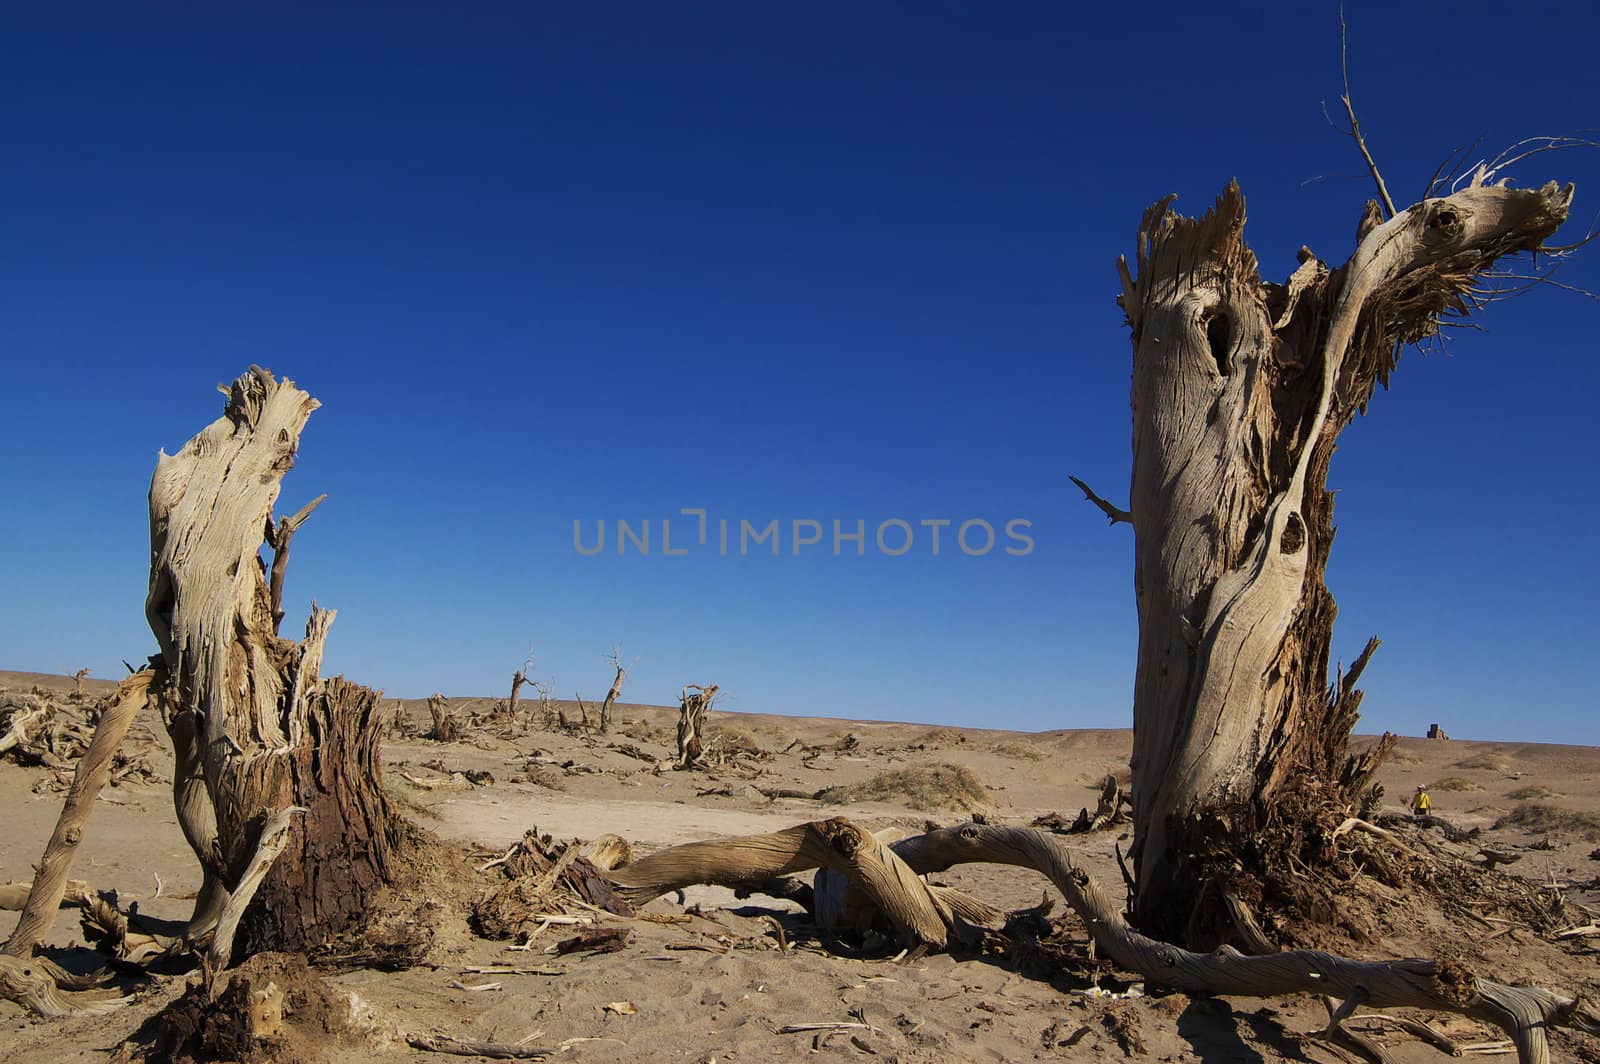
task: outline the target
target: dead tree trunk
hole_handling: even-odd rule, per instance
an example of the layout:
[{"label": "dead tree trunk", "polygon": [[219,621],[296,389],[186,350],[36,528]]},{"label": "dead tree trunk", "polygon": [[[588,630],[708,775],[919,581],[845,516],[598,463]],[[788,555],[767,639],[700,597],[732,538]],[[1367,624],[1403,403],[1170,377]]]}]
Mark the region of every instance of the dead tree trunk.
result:
[{"label": "dead tree trunk", "polygon": [[627,670],[621,661],[621,647],[614,647],[608,659],[615,669],[614,678],[602,704],[599,714],[599,731],[603,734],[609,732],[614,704],[620,694]]},{"label": "dead tree trunk", "polygon": [[[260,562],[263,533],[307,419],[319,404],[291,382],[254,367],[228,389],[224,415],[173,455],[160,455],[150,491],[152,567],[146,611],[174,690],[167,726],[175,747],[174,797],[181,825],[204,870],[204,881],[187,934],[194,939],[236,919],[250,948],[309,950],[349,927],[377,889],[393,877],[391,853],[402,825],[383,794],[376,753],[382,721],[373,693],[340,680],[324,681],[319,675],[322,651],[335,612],[314,607],[302,641],[278,638],[273,598]],[[258,902],[244,913],[234,892],[260,884]],[[282,851],[261,880],[260,859],[275,848]],[[296,810],[286,836],[275,830]]]},{"label": "dead tree trunk", "polygon": [[1232,869],[1240,846],[1295,789],[1310,788],[1336,803],[1353,801],[1377,760],[1347,758],[1346,744],[1361,700],[1354,684],[1377,642],[1373,639],[1344,675],[1329,683],[1330,640],[1336,605],[1323,579],[1334,530],[1326,475],[1337,438],[1395,367],[1400,347],[1434,335],[1442,315],[1465,314],[1481,304],[1473,287],[1500,256],[1537,249],[1567,217],[1573,187],[1517,190],[1483,181],[1481,172],[1470,188],[1416,204],[1384,222],[1370,204],[1350,260],[1332,270],[1306,248],[1286,285],[1263,282],[1243,237],[1244,200],[1231,184],[1206,216],[1193,220],[1170,211],[1171,196],[1145,212],[1134,270],[1119,262],[1133,345],[1133,466],[1130,510],[1123,513],[1089,493],[1112,517],[1133,523],[1139,640],[1134,699],[1135,915],[1141,928],[1180,941],[1189,922],[1202,886]]},{"label": "dead tree trunk", "polygon": [[680,704],[680,715],[677,727],[678,760],[675,767],[679,769],[693,768],[703,752],[701,733],[706,715],[709,711],[718,691],[718,686],[714,684],[707,687],[688,685],[682,689]]},{"label": "dead tree trunk", "polygon": [[432,728],[428,737],[434,741],[449,743],[457,741],[460,736],[459,724],[450,709],[448,698],[438,692],[428,697],[428,706],[432,722]]},{"label": "dead tree trunk", "polygon": [[520,695],[520,689],[528,680],[527,670],[530,664],[525,664],[523,668],[514,673],[509,694],[505,706],[505,717],[514,726],[516,722],[516,710]]}]

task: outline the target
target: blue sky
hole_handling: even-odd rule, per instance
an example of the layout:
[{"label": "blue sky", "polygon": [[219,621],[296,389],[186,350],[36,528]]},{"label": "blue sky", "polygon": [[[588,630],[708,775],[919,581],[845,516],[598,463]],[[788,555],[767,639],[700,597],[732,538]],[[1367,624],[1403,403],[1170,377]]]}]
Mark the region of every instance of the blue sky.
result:
[{"label": "blue sky", "polygon": [[[258,361],[320,397],[281,505],[331,495],[295,543],[287,629],[314,597],[338,610],[327,665],[396,695],[499,693],[531,643],[561,695],[603,693],[612,643],[636,662],[625,697],[667,703],[682,683],[720,682],[729,708],[1034,728],[1127,725],[1134,658],[1131,539],[1076,496],[1069,471],[1120,502],[1128,493],[1130,352],[1113,270],[1147,204],[1172,191],[1196,214],[1235,176],[1249,197],[1249,236],[1268,276],[1285,277],[1301,244],[1342,262],[1370,188],[1352,146],[1322,118],[1339,91],[1338,12],[1332,4],[1223,9],[1152,5],[606,3],[578,5],[88,5],[8,11],[3,19],[0,340],[8,368],[0,558],[0,666],[114,676],[153,648],[142,614],[147,565],[146,487],[158,447],[172,450],[220,412],[213,386]],[[1593,556],[1597,304],[1547,289],[1493,307],[1441,357],[1407,352],[1391,391],[1346,433],[1332,470],[1340,531],[1328,577],[1341,607],[1335,653],[1346,661],[1378,633],[1362,729],[1418,733],[1437,719],[1455,736],[1600,743],[1592,675],[1600,582]],[[1600,125],[1591,53],[1600,14],[1577,2],[1543,7],[1534,33],[1503,5],[1351,3],[1352,75],[1367,134],[1397,198],[1410,203],[1451,148]],[[1521,181],[1576,180],[1576,234],[1600,204],[1600,156],[1574,151],[1529,160]],[[988,554],[930,553],[924,520],[989,521],[1000,537]],[[715,551],[716,519],[783,524],[782,555]],[[713,544],[662,557],[659,522],[672,517],[674,546],[690,542],[688,506],[708,509]],[[654,525],[651,556],[615,554],[615,520]],[[904,557],[878,553],[872,529],[897,517],[919,535]],[[607,552],[585,558],[573,548],[573,520],[613,525]],[[832,554],[831,521],[867,526],[866,556]],[[1600,251],[1566,268],[1567,282],[1600,289]],[[825,541],[791,554],[790,521],[820,521]],[[1030,521],[1031,553],[1007,555],[1004,523]],[[1514,34],[1440,33],[1511,21]]]}]

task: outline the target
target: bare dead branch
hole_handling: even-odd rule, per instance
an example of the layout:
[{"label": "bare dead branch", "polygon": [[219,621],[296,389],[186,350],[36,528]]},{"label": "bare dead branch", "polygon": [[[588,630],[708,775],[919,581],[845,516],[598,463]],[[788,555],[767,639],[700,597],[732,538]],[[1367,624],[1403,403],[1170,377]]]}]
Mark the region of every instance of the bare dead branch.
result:
[{"label": "bare dead branch", "polygon": [[1394,202],[1387,189],[1386,184],[1363,136],[1352,101],[1348,65],[1348,28],[1342,3],[1339,10],[1341,37],[1341,69],[1344,90],[1341,99],[1345,107],[1350,126],[1349,134],[1355,141],[1376,186],[1385,211],[1384,218],[1393,218],[1397,212]]},{"label": "bare dead branch", "polygon": [[280,518],[275,526],[269,514],[265,535],[266,541],[274,550],[269,589],[273,621],[273,632],[277,633],[284,615],[282,604],[283,591],[290,544],[294,535],[314,511],[328,496],[324,493],[312,500],[291,517]]},{"label": "bare dead branch", "polygon": [[1133,524],[1132,514],[1128,511],[1120,509],[1098,495],[1083,481],[1076,477],[1069,475],[1069,479],[1084,493],[1086,499],[1103,511],[1108,516],[1110,524],[1123,523]]}]

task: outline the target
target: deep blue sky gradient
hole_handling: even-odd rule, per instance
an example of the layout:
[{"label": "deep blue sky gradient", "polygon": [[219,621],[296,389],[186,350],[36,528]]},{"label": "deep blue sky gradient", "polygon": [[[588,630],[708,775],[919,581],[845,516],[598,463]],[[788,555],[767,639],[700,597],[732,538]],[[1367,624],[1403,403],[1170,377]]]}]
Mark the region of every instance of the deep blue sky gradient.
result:
[{"label": "deep blue sky gradient", "polygon": [[[1339,92],[1338,10],[1331,4],[1225,9],[1188,5],[602,3],[501,5],[77,5],[8,10],[0,20],[1,349],[8,365],[0,553],[0,665],[112,677],[153,648],[142,614],[148,545],[144,497],[157,448],[174,449],[220,412],[213,386],[258,361],[321,398],[281,504],[331,495],[295,543],[288,626],[316,599],[339,610],[326,664],[396,695],[499,693],[531,643],[561,695],[603,693],[612,642],[636,662],[626,698],[668,703],[683,682],[722,683],[729,708],[1018,727],[1126,726],[1135,642],[1130,532],[1107,526],[1066,481],[1070,471],[1122,502],[1129,473],[1129,347],[1113,271],[1147,205],[1169,191],[1196,214],[1235,176],[1249,197],[1249,236],[1269,277],[1286,276],[1302,243],[1336,264],[1348,255],[1369,184],[1354,149],[1322,117]],[[1594,708],[1597,334],[1600,305],[1545,289],[1492,308],[1441,357],[1407,352],[1390,393],[1346,433],[1329,482],[1341,491],[1330,583],[1342,606],[1335,651],[1347,661],[1374,632],[1386,641],[1368,673],[1365,729],[1417,733],[1437,719],[1456,736],[1600,743]],[[1450,149],[1481,136],[1488,155],[1520,137],[1600,126],[1592,53],[1600,14],[1578,2],[1542,6],[1535,22],[1501,4],[1350,4],[1356,104],[1396,197],[1410,203]],[[578,555],[571,522],[660,520],[697,505],[734,521],[865,520],[869,556],[834,557],[828,544],[774,557]],[[888,517],[1033,521],[1031,555],[876,554],[869,529]],[[1529,160],[1520,182],[1578,181],[1576,237],[1600,203],[1600,155],[1573,151]],[[1600,289],[1600,252],[1589,252],[1561,276]]]}]

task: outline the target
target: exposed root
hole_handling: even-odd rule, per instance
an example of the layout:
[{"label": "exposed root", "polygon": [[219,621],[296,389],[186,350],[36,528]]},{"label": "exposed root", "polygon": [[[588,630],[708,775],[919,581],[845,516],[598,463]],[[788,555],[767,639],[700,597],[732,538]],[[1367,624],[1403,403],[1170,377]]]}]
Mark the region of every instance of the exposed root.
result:
[{"label": "exposed root", "polygon": [[[1376,1043],[1342,1026],[1358,1006],[1420,1008],[1459,1013],[1504,1028],[1515,1043],[1521,1064],[1549,1064],[1548,1029],[1588,1021],[1575,1013],[1577,1001],[1541,988],[1510,986],[1487,980],[1453,958],[1361,962],[1318,950],[1294,950],[1249,957],[1225,945],[1210,953],[1196,953],[1143,935],[1128,924],[1120,909],[1056,839],[1042,831],[974,823],[935,830],[887,846],[845,820],[801,824],[781,832],[698,842],[662,851],[610,875],[637,904],[689,884],[747,882],[825,865],[852,880],[868,903],[878,904],[903,935],[931,948],[944,945],[956,919],[949,904],[939,904],[917,876],[969,862],[991,862],[1031,868],[1054,882],[1083,922],[1097,948],[1123,968],[1140,973],[1150,982],[1193,993],[1261,997],[1300,993],[1338,998],[1325,1035],[1364,1052]],[[945,924],[935,932],[916,918],[924,912]],[[906,909],[908,896],[929,903],[926,910]]]}]

